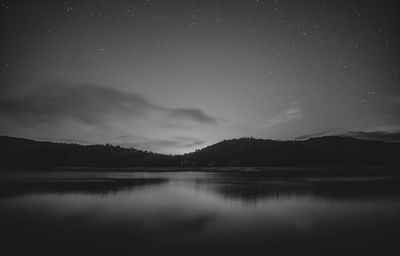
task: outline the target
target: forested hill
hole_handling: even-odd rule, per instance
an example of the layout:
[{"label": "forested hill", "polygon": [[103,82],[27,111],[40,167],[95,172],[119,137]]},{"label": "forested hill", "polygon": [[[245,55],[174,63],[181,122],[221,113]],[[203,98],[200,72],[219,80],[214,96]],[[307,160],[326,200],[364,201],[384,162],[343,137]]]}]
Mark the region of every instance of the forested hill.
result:
[{"label": "forested hill", "polygon": [[177,166],[179,163],[178,157],[160,154],[129,148],[124,148],[107,144],[105,145],[86,145],[46,142],[42,142],[19,138],[0,136],[0,166],[11,167],[56,167],[60,166],[77,167],[119,167],[142,166]]},{"label": "forested hill", "polygon": [[400,166],[400,143],[390,143],[341,137],[323,137],[310,139],[303,141],[280,141],[246,138],[225,140],[197,151],[190,153],[176,156],[159,154],[135,149],[109,145],[86,145],[46,142],[42,142],[25,139],[4,136],[0,136],[0,166],[9,168],[16,167],[37,168],[48,167],[131,167],[144,166],[148,167],[197,166]]},{"label": "forested hill", "polygon": [[234,166],[344,166],[348,165],[369,166],[400,166],[400,143],[389,143],[377,141],[363,140],[346,137],[327,136],[325,137],[314,138],[303,141],[281,141],[247,138],[225,140],[192,153],[184,155],[185,161],[199,165]]}]

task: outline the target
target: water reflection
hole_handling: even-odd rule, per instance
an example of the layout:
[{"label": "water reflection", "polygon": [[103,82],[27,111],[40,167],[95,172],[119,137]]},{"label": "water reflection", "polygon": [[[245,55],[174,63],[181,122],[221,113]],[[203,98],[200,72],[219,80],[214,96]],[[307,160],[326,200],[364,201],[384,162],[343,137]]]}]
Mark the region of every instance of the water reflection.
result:
[{"label": "water reflection", "polygon": [[397,178],[389,178],[328,180],[320,179],[297,179],[285,180],[230,173],[220,174],[194,172],[189,173],[123,173],[108,174],[94,173],[89,177],[85,174],[45,175],[3,179],[0,201],[1,237],[5,250],[20,254],[39,252],[43,254],[115,254],[156,255],[173,253],[183,255],[265,255],[398,255],[400,247],[400,186]]},{"label": "water reflection", "polygon": [[238,200],[249,203],[255,203],[266,200],[298,196],[313,197],[330,200],[370,200],[375,198],[392,199],[396,199],[400,198],[400,187],[399,189],[400,180],[394,179],[388,179],[380,179],[368,181],[356,181],[352,182],[344,181],[315,181],[295,180],[287,181],[283,180],[263,181],[242,181],[239,183],[207,183],[207,181],[197,181],[197,187],[211,191],[216,193],[228,200]]},{"label": "water reflection", "polygon": [[54,179],[35,181],[29,181],[23,180],[15,182],[0,182],[0,198],[3,197],[19,196],[27,194],[46,194],[51,193],[60,194],[79,193],[92,194],[104,196],[110,194],[110,193],[115,194],[121,191],[129,191],[142,188],[148,186],[156,186],[168,181],[164,178],[88,178],[67,178],[63,179]]}]

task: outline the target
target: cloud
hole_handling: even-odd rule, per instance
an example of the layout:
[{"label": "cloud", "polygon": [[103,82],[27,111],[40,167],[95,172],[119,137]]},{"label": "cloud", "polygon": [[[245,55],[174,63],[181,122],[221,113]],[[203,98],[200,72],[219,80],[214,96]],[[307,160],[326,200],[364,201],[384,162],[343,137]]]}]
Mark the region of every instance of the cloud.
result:
[{"label": "cloud", "polygon": [[294,107],[289,109],[288,109],[282,113],[272,118],[267,120],[262,124],[261,125],[262,127],[267,128],[283,123],[295,120],[303,119],[302,110],[300,107]]},{"label": "cloud", "polygon": [[382,126],[382,129],[371,131],[350,131],[338,133],[331,132],[325,131],[327,132],[322,132],[302,135],[295,138],[295,140],[303,140],[316,137],[327,136],[339,136],[356,138],[361,139],[377,140],[381,141],[390,142],[400,142],[400,128],[397,126],[390,126],[386,128]]},{"label": "cloud", "polygon": [[3,91],[0,97],[0,115],[3,120],[12,121],[24,125],[47,124],[59,124],[65,121],[74,121],[86,124],[99,125],[116,119],[123,120],[130,120],[147,117],[150,113],[159,113],[165,117],[182,122],[188,121],[203,124],[214,125],[218,123],[218,119],[203,112],[202,110],[194,108],[170,108],[153,103],[138,93],[124,92],[114,89],[90,84],[68,85],[58,82],[51,83],[45,83],[29,89],[21,90],[15,89],[13,90]]},{"label": "cloud", "polygon": [[75,86],[66,86],[60,83],[47,83],[26,91],[18,93],[9,92],[9,95],[3,95],[0,99],[0,112],[1,116],[20,123],[31,124],[40,123],[55,124],[67,120],[71,120],[91,124],[97,124],[103,122],[106,116],[111,115],[118,117],[132,117],[145,116],[149,110],[156,109],[154,105],[140,95],[133,93],[126,94],[116,90],[87,84]]},{"label": "cloud", "polygon": [[190,119],[190,120],[202,123],[216,124],[218,121],[218,119],[209,115],[205,114],[202,110],[198,109],[190,108],[173,108],[169,109],[166,109],[167,113],[168,113],[169,117],[173,118],[184,119]]},{"label": "cloud", "polygon": [[355,138],[364,139],[376,140],[388,142],[400,142],[400,130],[396,130],[398,131],[351,131],[340,135],[345,136],[347,136]]},{"label": "cloud", "polygon": [[391,98],[390,97],[390,102],[394,104],[400,104],[400,95],[397,95],[395,96]]},{"label": "cloud", "polygon": [[317,133],[313,133],[301,135],[297,137],[294,138],[294,140],[305,140],[311,138],[324,136],[328,136],[332,133],[326,132],[315,132]]}]

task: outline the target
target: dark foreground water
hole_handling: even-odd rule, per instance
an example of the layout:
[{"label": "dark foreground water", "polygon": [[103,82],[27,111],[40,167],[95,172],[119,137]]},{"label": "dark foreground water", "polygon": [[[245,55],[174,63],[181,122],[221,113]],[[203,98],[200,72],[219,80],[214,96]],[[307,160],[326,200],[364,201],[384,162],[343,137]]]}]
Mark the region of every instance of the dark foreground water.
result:
[{"label": "dark foreground water", "polygon": [[183,172],[155,173],[104,172],[12,173],[2,172],[0,176],[0,246],[0,255],[217,255],[400,255],[400,190],[398,178],[381,177],[345,178],[298,178],[294,179],[272,178],[262,174]]}]

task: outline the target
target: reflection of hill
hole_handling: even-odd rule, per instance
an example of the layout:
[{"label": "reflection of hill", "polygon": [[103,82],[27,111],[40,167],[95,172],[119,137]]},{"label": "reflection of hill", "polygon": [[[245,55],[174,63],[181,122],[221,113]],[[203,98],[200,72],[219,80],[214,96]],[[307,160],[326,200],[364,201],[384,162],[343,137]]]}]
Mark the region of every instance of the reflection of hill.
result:
[{"label": "reflection of hill", "polygon": [[320,198],[334,200],[345,200],[362,199],[371,200],[377,198],[389,199],[393,198],[400,199],[400,178],[395,178],[391,179],[360,180],[339,180],[334,181],[324,180],[309,180],[299,179],[266,181],[244,180],[240,181],[234,180],[230,182],[216,182],[212,185],[206,185],[207,189],[227,199],[244,201],[245,202],[255,202],[265,200],[287,197],[308,196],[316,198]]},{"label": "reflection of hill", "polygon": [[121,179],[113,178],[109,178],[65,179],[60,180],[31,182],[0,182],[0,197],[6,197],[22,195],[34,193],[84,193],[102,195],[113,193],[123,190],[127,190],[140,189],[149,186],[159,185],[167,181],[166,179],[156,178],[119,178]]}]

